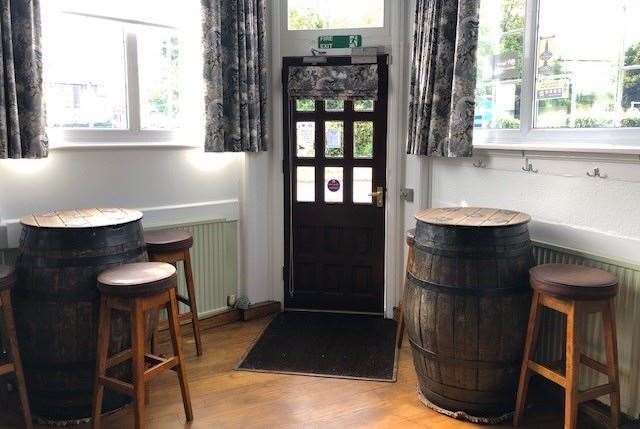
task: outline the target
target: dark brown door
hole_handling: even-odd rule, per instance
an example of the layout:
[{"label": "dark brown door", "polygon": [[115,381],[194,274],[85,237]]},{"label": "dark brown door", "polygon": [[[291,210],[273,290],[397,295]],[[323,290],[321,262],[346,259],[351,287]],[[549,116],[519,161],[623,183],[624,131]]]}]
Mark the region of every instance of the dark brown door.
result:
[{"label": "dark brown door", "polygon": [[[379,68],[379,100],[350,101],[287,99],[287,79],[289,67],[302,65],[302,59],[287,57],[283,62],[285,141],[285,304],[286,308],[383,313],[384,292],[384,248],[385,226],[384,193],[386,185],[387,87],[388,77],[387,56],[380,56],[378,60]],[[328,64],[350,64],[351,57],[331,57]],[[374,193],[380,189],[383,193],[379,198]]]}]

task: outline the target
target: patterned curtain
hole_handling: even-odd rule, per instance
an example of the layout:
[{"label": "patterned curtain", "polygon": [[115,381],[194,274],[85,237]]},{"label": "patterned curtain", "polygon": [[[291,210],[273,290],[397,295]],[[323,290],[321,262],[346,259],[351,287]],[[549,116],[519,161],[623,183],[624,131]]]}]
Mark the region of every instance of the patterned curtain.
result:
[{"label": "patterned curtain", "polygon": [[267,74],[266,27],[267,23],[266,0],[201,0],[203,12],[203,33],[206,123],[205,152],[253,152],[266,151],[268,138],[267,96],[268,80]]},{"label": "patterned curtain", "polygon": [[0,0],[0,158],[42,158],[48,155],[48,143],[46,134],[45,111],[43,103],[43,88],[41,52],[41,29],[39,0]]},{"label": "patterned curtain", "polygon": [[414,45],[409,104],[409,128],[407,154],[449,157],[470,157],[472,153],[472,140],[474,121],[474,97],[476,74],[476,52],[478,37],[478,19],[479,0],[416,0]]},{"label": "patterned curtain", "polygon": [[378,100],[378,65],[368,65],[328,66],[312,66],[290,67],[288,81],[289,98],[344,100],[369,99]]}]

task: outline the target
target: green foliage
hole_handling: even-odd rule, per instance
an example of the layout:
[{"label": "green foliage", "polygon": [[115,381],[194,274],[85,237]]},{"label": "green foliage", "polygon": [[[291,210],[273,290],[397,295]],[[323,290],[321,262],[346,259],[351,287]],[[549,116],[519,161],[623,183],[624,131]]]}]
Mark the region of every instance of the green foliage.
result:
[{"label": "green foliage", "polygon": [[495,128],[498,129],[519,129],[520,127],[520,121],[519,119],[509,118],[501,118],[496,120],[495,124]]},{"label": "green foliage", "polygon": [[631,128],[640,127],[640,117],[635,117],[633,118],[625,118],[621,120],[620,126],[623,127],[627,127]]},{"label": "green foliage", "polygon": [[370,158],[373,154],[373,122],[354,122],[354,156],[357,158]]},{"label": "green foliage", "polygon": [[579,117],[575,119],[574,128],[606,128],[613,127],[613,121],[609,119],[590,117]]},{"label": "green foliage", "polygon": [[360,112],[370,112],[374,110],[374,101],[372,100],[358,100],[354,101],[354,110]]},{"label": "green foliage", "polygon": [[344,109],[344,101],[342,100],[325,100],[325,111],[330,111],[334,112],[339,111],[343,111]]},{"label": "green foliage", "polygon": [[[631,106],[631,102],[640,102],[640,70],[632,70],[624,73],[623,85],[622,104],[623,108],[628,108]],[[627,49],[625,53],[625,66],[637,65],[640,64],[640,42]]]},{"label": "green foliage", "polygon": [[311,9],[297,9],[289,8],[288,17],[288,28],[291,30],[296,30],[319,29],[327,28],[327,24],[317,12]]},{"label": "green foliage", "polygon": [[315,101],[311,99],[300,99],[296,100],[296,110],[300,112],[311,112],[315,111]]}]

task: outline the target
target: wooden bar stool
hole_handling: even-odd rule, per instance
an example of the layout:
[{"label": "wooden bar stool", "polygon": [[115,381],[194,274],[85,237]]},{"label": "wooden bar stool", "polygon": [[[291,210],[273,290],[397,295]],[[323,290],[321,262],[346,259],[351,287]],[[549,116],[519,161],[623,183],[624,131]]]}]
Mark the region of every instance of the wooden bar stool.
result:
[{"label": "wooden bar stool", "polygon": [[[557,264],[546,264],[535,267],[530,270],[531,285],[534,290],[523,359],[519,382],[514,419],[514,427],[520,423],[525,407],[528,386],[531,375],[535,372],[565,389],[565,406],[564,429],[576,428],[579,403],[610,394],[611,408],[611,427],[618,427],[620,418],[620,403],[616,328],[614,302],[618,289],[618,282],[614,275],[605,271],[585,266]],[[541,312],[544,307],[550,308],[566,315],[566,331],[565,370],[563,374],[533,360]],[[581,353],[580,326],[588,313],[602,312],[604,337],[606,349],[606,364],[597,361]],[[580,363],[608,376],[608,383],[582,391],[578,389]]]},{"label": "wooden bar stool", "polygon": [[[98,288],[101,293],[101,300],[95,382],[93,400],[93,428],[99,428],[104,386],[132,397],[135,411],[135,428],[145,427],[145,384],[169,368],[177,372],[187,421],[192,421],[193,416],[189,392],[184,367],[176,297],[176,270],[172,265],[158,262],[144,262],[122,265],[104,272],[98,276]],[[174,356],[166,359],[152,354],[145,353],[145,312],[162,307],[167,309],[169,326]],[[110,334],[110,317],[113,309],[131,313],[131,348],[110,357],[108,353]],[[107,376],[106,370],[128,360],[132,360],[132,384]],[[149,369],[144,364],[150,364]]]},{"label": "wooden bar stool", "polygon": [[0,376],[12,373],[15,375],[16,381],[25,427],[32,428],[32,421],[24,375],[18,344],[13,313],[13,308],[11,298],[11,290],[16,282],[16,275],[14,269],[9,267],[0,265],[0,310],[2,310],[5,331],[2,335],[10,361],[6,362],[0,361]]},{"label": "wooden bar stool", "polygon": [[[193,237],[189,232],[182,230],[162,230],[158,231],[151,231],[145,232],[145,239],[149,260],[152,261],[169,263],[177,267],[177,262],[182,262],[184,268],[188,298],[178,294],[176,299],[190,307],[190,312],[179,315],[180,321],[187,320],[191,321],[196,345],[196,351],[198,356],[202,356],[202,348],[195,289],[190,256],[190,249],[193,244]],[[157,333],[152,342],[152,351],[156,350]]]},{"label": "wooden bar stool", "polygon": [[[398,324],[396,334],[396,344],[398,349],[400,349],[403,341],[405,328],[404,309],[404,297],[402,297],[400,302],[399,309]],[[410,266],[413,264],[414,258],[415,230],[416,229],[411,229],[407,231],[406,240],[408,247],[408,254],[405,273],[405,285],[407,276],[408,275]]]}]

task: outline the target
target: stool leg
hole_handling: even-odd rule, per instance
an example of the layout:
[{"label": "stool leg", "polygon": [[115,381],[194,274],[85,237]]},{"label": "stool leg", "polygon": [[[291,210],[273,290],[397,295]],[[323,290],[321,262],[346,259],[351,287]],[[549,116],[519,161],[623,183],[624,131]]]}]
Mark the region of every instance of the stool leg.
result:
[{"label": "stool leg", "polygon": [[566,381],[565,392],[565,408],[564,429],[573,429],[577,426],[578,408],[578,387],[579,379],[580,353],[580,331],[579,329],[581,317],[580,307],[578,303],[573,302],[569,304],[567,316],[566,345],[566,356],[565,377]]},{"label": "stool leg", "polygon": [[533,359],[538,333],[538,328],[541,310],[539,303],[539,293],[534,291],[531,302],[530,315],[528,324],[522,363],[519,379],[513,425],[518,426],[523,415],[526,403],[526,398],[531,375],[528,365],[529,361]]},{"label": "stool leg", "polygon": [[196,302],[197,302],[193,277],[192,267],[189,248],[184,251],[184,267],[188,297],[190,304],[190,309],[192,316],[192,323],[197,355],[201,357],[203,353],[202,348],[200,330],[197,306]]},{"label": "stool leg", "polygon": [[405,327],[404,310],[404,306],[402,302],[399,307],[399,311],[398,326],[396,334],[396,344],[398,349],[400,349],[402,345],[404,334]]},{"label": "stool leg", "polygon": [[11,291],[7,289],[2,292],[2,297],[1,297],[5,328],[7,335],[9,347],[9,351],[13,362],[18,391],[25,425],[28,429],[32,429],[32,420],[24,375],[21,358],[19,350],[11,300]]},{"label": "stool leg", "polygon": [[134,395],[133,399],[135,412],[135,428],[140,429],[145,427],[145,380],[144,376],[145,368],[145,314],[142,307],[140,299],[137,299],[131,314],[131,331],[132,353],[132,367],[133,377]]},{"label": "stool leg", "polygon": [[620,399],[619,384],[618,363],[617,340],[615,312],[615,305],[612,298],[603,310],[603,324],[606,347],[608,375],[609,383],[613,385],[614,391],[610,394],[611,410],[611,426],[617,428],[620,423]]},{"label": "stool leg", "polygon": [[170,301],[167,305],[168,318],[169,328],[174,355],[178,357],[179,363],[175,369],[177,373],[181,390],[184,408],[187,421],[193,421],[193,415],[189,391],[184,368],[184,361],[181,346],[181,338],[176,293],[176,289],[170,289]]},{"label": "stool leg", "polygon": [[106,375],[106,364],[108,356],[110,337],[110,322],[111,310],[108,304],[108,298],[102,295],[99,313],[98,340],[96,358],[96,367],[94,385],[92,419],[92,429],[100,429],[100,424],[104,391],[104,386],[100,380],[101,377]]}]

